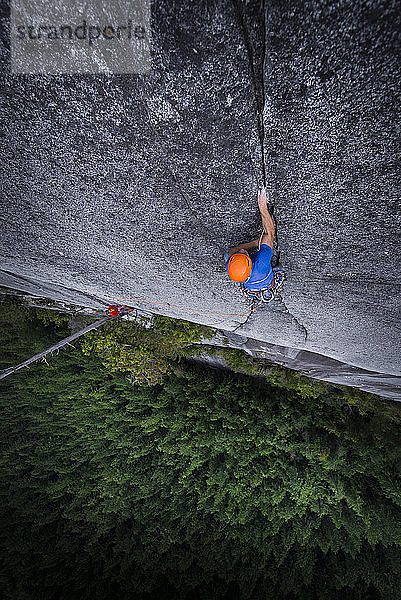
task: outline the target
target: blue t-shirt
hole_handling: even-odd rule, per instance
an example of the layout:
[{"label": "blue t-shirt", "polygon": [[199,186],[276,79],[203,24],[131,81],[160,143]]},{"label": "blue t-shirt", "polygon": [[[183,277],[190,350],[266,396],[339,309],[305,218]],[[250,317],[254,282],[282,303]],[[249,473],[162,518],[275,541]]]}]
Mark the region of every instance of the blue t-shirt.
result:
[{"label": "blue t-shirt", "polygon": [[271,262],[273,251],[267,244],[261,244],[260,248],[256,253],[250,254],[252,261],[252,269],[249,278],[244,282],[244,286],[251,291],[257,291],[269,287],[273,280],[273,274]]}]

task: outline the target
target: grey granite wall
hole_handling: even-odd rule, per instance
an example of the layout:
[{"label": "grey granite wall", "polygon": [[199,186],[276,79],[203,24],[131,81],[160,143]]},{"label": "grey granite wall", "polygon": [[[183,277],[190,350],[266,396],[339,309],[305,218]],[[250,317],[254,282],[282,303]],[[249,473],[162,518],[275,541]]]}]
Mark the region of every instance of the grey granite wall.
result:
[{"label": "grey granite wall", "polygon": [[[152,72],[142,75],[15,75],[9,71],[8,13],[2,16],[0,57],[3,98],[1,112],[4,129],[0,175],[2,188],[0,285],[102,308],[118,298],[133,298],[132,305],[230,330],[275,347],[290,348],[304,359],[312,353],[382,376],[400,376],[399,250],[400,142],[400,13],[397,2],[295,1],[195,1],[155,1],[152,6]],[[247,315],[237,287],[227,279],[222,253],[233,244],[258,237],[260,230],[255,191],[266,178],[277,221],[281,260],[289,272],[284,300]],[[348,377],[338,366],[338,378]]]}]

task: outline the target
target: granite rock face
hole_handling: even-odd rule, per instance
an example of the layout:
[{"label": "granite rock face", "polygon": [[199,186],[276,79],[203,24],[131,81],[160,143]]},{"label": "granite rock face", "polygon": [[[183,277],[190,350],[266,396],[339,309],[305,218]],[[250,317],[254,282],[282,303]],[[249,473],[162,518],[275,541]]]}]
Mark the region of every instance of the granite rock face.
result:
[{"label": "granite rock face", "polygon": [[[282,1],[183,2],[157,1],[152,5],[152,71],[143,75],[17,75],[10,72],[7,27],[2,27],[2,119],[6,122],[0,174],[3,192],[0,285],[101,309],[120,298],[130,298],[133,306],[207,324],[285,349],[299,361],[299,350],[322,355],[359,369],[395,376],[401,375],[399,300],[400,282],[398,249],[400,178],[400,18],[396,3],[328,1],[299,3]],[[289,274],[283,303],[271,303],[249,315],[238,288],[227,279],[222,253],[232,245],[258,237],[261,230],[255,190],[266,181],[277,222],[280,257]],[[374,391],[380,393],[380,375]]]},{"label": "granite rock face", "polygon": [[394,374],[400,373],[400,256],[399,251],[401,171],[399,167],[401,156],[400,134],[401,68],[401,12],[395,3],[367,2],[280,2],[270,2],[267,17],[265,132],[266,162],[269,182],[276,205],[282,259],[289,271],[286,299],[287,307],[308,330],[308,348],[354,365]]}]

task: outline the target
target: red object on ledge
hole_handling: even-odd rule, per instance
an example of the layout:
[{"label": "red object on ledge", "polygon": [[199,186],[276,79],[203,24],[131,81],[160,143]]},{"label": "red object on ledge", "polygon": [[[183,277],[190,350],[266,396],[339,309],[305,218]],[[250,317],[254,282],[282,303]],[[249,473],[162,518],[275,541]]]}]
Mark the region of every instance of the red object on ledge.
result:
[{"label": "red object on ledge", "polygon": [[119,309],[118,307],[114,305],[110,305],[108,308],[108,314],[113,317],[115,317],[119,316]]}]

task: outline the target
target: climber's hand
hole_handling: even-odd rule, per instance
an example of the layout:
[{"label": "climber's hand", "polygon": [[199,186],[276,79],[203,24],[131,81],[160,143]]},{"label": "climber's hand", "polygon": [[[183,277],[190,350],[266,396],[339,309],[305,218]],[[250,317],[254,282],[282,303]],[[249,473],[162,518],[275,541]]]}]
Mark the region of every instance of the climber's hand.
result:
[{"label": "climber's hand", "polygon": [[262,215],[266,212],[267,206],[267,193],[265,188],[263,188],[259,191],[258,198],[258,203],[259,209]]},{"label": "climber's hand", "polygon": [[273,204],[270,204],[270,206],[267,204],[268,200],[268,194],[266,190],[266,188],[263,188],[259,191],[258,196],[258,203],[259,209],[262,215],[266,212],[266,207],[271,216],[273,214],[273,210],[274,208]]}]

